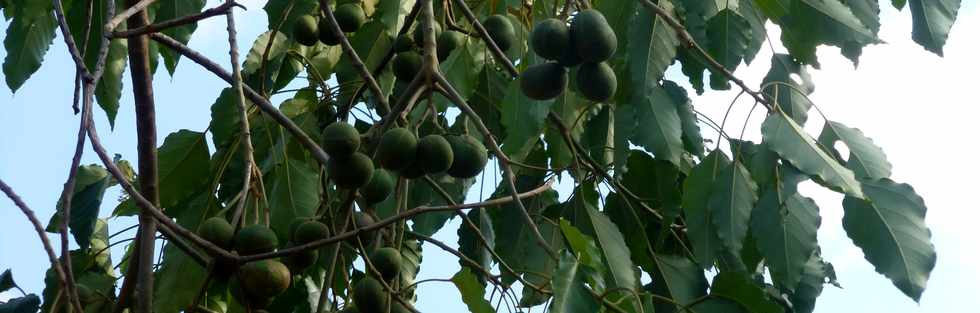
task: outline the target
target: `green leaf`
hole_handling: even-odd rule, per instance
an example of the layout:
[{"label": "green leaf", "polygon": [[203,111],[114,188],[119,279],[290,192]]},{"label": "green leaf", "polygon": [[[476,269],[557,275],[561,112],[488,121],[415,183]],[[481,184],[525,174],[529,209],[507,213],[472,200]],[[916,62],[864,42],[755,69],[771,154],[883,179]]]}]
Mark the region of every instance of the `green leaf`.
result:
[{"label": "green leaf", "polygon": [[119,99],[121,98],[123,86],[123,75],[128,63],[128,52],[126,40],[120,39],[114,39],[110,43],[103,74],[99,82],[96,87],[95,96],[99,105],[106,114],[110,124],[110,127],[114,128],[114,124],[117,114],[119,106]]},{"label": "green leaf", "polygon": [[268,189],[267,194],[271,211],[271,226],[283,238],[287,238],[289,226],[296,218],[313,216],[316,212],[320,199],[319,171],[307,161],[296,160],[291,158],[286,158],[282,163],[276,164],[271,173],[265,177],[265,183]]},{"label": "green leaf", "polygon": [[709,210],[709,200],[712,195],[713,187],[718,180],[722,169],[729,167],[730,162],[726,155],[719,150],[714,150],[707,155],[691,172],[684,182],[682,205],[686,216],[685,221],[688,227],[688,237],[691,242],[692,249],[698,263],[704,268],[709,268],[713,266],[716,254],[721,243],[714,225],[712,215],[713,210]]},{"label": "green leaf", "polygon": [[315,0],[268,0],[263,8],[266,11],[268,19],[267,25],[271,28],[281,24],[279,31],[292,39],[293,29],[296,21],[302,16],[310,14],[314,15],[318,15],[318,2]]},{"label": "green leaf", "polygon": [[492,305],[484,298],[485,292],[485,286],[478,282],[476,277],[469,269],[465,267],[452,277],[452,280],[461,294],[462,300],[466,305],[470,312],[477,313],[494,313],[495,311]]},{"label": "green leaf", "polygon": [[867,179],[877,179],[890,177],[892,166],[888,161],[884,151],[858,129],[848,127],[845,125],[837,122],[827,121],[824,126],[823,130],[818,138],[819,143],[826,149],[832,151],[839,159],[840,156],[834,146],[837,141],[841,141],[848,147],[849,153],[849,157],[845,165],[847,168],[851,169],[858,178]]},{"label": "green leaf", "polygon": [[[71,31],[72,36],[82,55],[86,67],[91,71],[96,67],[98,59],[98,53],[102,43],[103,35],[100,28],[107,22],[105,18],[105,1],[74,1],[66,13],[66,20]],[[110,44],[103,75],[97,85],[95,95],[102,110],[106,113],[111,127],[114,127],[115,118],[118,110],[122,89],[122,73],[127,65],[126,39],[113,39]]]},{"label": "green leaf", "polygon": [[[661,17],[657,16],[651,11],[644,8],[637,11],[629,25],[629,32],[627,40],[627,60],[635,97],[641,97],[647,94],[647,90],[657,88],[658,82],[663,76],[664,72],[671,63],[677,52],[678,41],[675,32]],[[673,8],[669,1],[661,3],[667,12],[672,12]]]},{"label": "green leaf", "polygon": [[[206,140],[205,134],[188,130],[180,130],[167,136],[158,151],[159,158],[158,173],[160,200],[160,205],[165,208],[173,206],[204,188],[209,179],[209,163],[210,155]],[[172,211],[168,214],[181,214]]]},{"label": "green leaf", "polygon": [[379,1],[377,9],[372,18],[380,20],[385,24],[389,34],[394,37],[403,26],[405,19],[412,9],[414,3],[410,1]]},{"label": "green leaf", "polygon": [[955,21],[959,8],[961,4],[961,0],[909,0],[909,5],[913,21],[913,40],[928,50],[940,56],[943,56],[943,49],[950,31]]},{"label": "green leaf", "polygon": [[[714,58],[732,73],[741,63],[743,58],[747,52],[752,36],[750,23],[736,9],[726,8],[707,21],[707,32],[709,40],[708,51]],[[711,72],[711,87],[716,90],[727,90],[731,88],[727,77],[716,71]]]},{"label": "green leaf", "polygon": [[55,36],[55,31],[57,27],[57,23],[51,9],[51,4],[40,1],[15,6],[14,17],[9,23],[4,41],[4,45],[7,54],[3,64],[3,71],[7,85],[15,93],[40,67],[44,57]]},{"label": "green leaf", "polygon": [[[656,255],[654,258],[656,266],[654,271],[650,273],[652,281],[647,288],[651,290],[653,294],[673,299],[682,305],[688,304],[705,295],[708,285],[701,266],[682,256],[666,255]],[[655,305],[656,312],[666,313],[675,312],[683,312],[680,307],[667,303],[657,301]]]},{"label": "green leaf", "polygon": [[768,40],[768,34],[765,26],[767,19],[752,0],[740,0],[737,11],[742,16],[747,20],[750,26],[751,38],[750,42],[748,44],[744,57],[746,64],[751,64],[757,54],[761,49],[765,41]]},{"label": "green leaf", "polygon": [[825,263],[820,256],[819,251],[814,251],[805,264],[801,276],[801,280],[789,297],[793,305],[795,312],[804,313],[813,313],[817,297],[822,293],[827,276],[826,272],[829,264]]},{"label": "green leaf", "polygon": [[[159,1],[154,3],[155,17],[154,22],[160,22],[200,13],[206,4],[206,0],[172,0],[170,1]],[[166,35],[184,44],[188,43],[193,33],[197,27],[197,22],[169,28],[161,31]],[[170,74],[173,75],[181,55],[169,49],[163,49],[159,51],[163,57],[165,66]]]},{"label": "green leaf", "polygon": [[816,47],[822,44],[833,45],[842,48],[842,53],[856,63],[862,46],[878,42],[878,38],[854,13],[849,7],[840,1],[808,0],[788,0],[788,7],[786,1],[774,5],[779,7],[778,17],[770,15],[782,29],[782,40],[784,45],[792,55],[803,63],[819,66],[816,54]]},{"label": "green leaf", "polygon": [[[421,180],[416,180],[410,183],[408,198],[408,207],[413,207],[425,205],[450,205],[440,194],[435,192],[431,186]],[[411,229],[422,234],[431,236],[438,232],[455,213],[451,212],[431,212],[412,217],[413,224]],[[466,197],[466,193],[475,182],[475,179],[457,179],[444,174],[442,175],[430,175],[431,178],[452,197],[455,203],[463,203]]]},{"label": "green leaf", "polygon": [[800,170],[818,179],[818,182],[830,188],[844,193],[849,196],[860,198],[864,197],[861,188],[861,184],[856,180],[853,172],[843,166],[836,160],[821,149],[814,139],[785,113],[777,112],[768,116],[762,126],[763,139],[770,149],[780,155],[781,158],[787,161]]},{"label": "green leaf", "polygon": [[[583,98],[576,96],[570,92],[565,92],[554,101],[552,112],[556,114],[563,121],[564,125],[568,126],[569,137],[576,142],[581,142],[585,122],[591,114],[591,107],[589,102]],[[545,130],[545,141],[547,144],[547,150],[550,157],[550,164],[551,168],[565,168],[570,166],[574,160],[573,154],[560,131],[555,127],[547,127]]]},{"label": "green leaf", "polygon": [[545,123],[553,102],[552,100],[544,101],[536,101],[525,97],[520,89],[518,80],[511,81],[501,107],[501,123],[507,134],[502,143],[502,151],[514,161],[522,161],[531,150],[540,137],[544,129]]},{"label": "green leaf", "polygon": [[[185,309],[188,304],[192,302],[203,285],[207,275],[207,269],[196,262],[173,244],[167,243],[163,248],[163,259],[160,267],[155,273],[153,307],[154,312],[177,312]],[[203,220],[216,214],[220,208],[216,206],[217,200],[205,192],[199,192],[197,196],[186,200],[175,206],[180,213],[176,218],[177,222],[185,228],[196,231]]]},{"label": "green leaf", "polygon": [[240,131],[240,123],[241,121],[237,93],[231,88],[224,88],[211,107],[211,120],[210,129],[212,136],[213,143],[216,148],[224,148],[231,143],[234,138]]},{"label": "green leaf", "polygon": [[487,61],[487,54],[485,49],[471,40],[462,47],[453,50],[447,58],[440,63],[440,68],[450,82],[467,102],[476,89],[480,75]]},{"label": "green leaf", "polygon": [[585,282],[586,273],[584,273],[585,269],[579,263],[574,256],[566,251],[561,254],[558,265],[552,280],[552,287],[554,291],[554,298],[551,304],[551,311],[564,313],[587,312],[589,313],[598,312],[600,307],[598,303],[587,288]]},{"label": "green leaf", "polygon": [[911,298],[918,301],[925,288],[930,274],[936,263],[936,250],[930,241],[931,233],[924,220],[927,209],[922,198],[907,184],[900,184],[886,178],[872,181],[863,181],[862,185],[868,200],[851,197],[846,197],[843,202],[844,210],[843,226],[848,235],[864,253],[866,258],[878,272],[891,279],[895,286]]},{"label": "green leaf", "polygon": [[742,250],[743,241],[748,232],[748,224],[752,211],[758,199],[756,183],[751,178],[750,174],[740,162],[736,161],[721,169],[713,185],[708,204],[712,221],[716,228],[722,245],[734,253],[737,253]]},{"label": "green leaf", "polygon": [[17,286],[12,276],[11,270],[7,268],[0,276],[0,293],[4,292],[13,288]]},{"label": "green leaf", "polygon": [[40,309],[41,301],[37,295],[33,294],[30,294],[24,297],[11,299],[5,303],[0,303],[0,313],[35,313]]},{"label": "green leaf", "polygon": [[640,94],[635,94],[631,104],[635,109],[636,129],[630,138],[632,142],[650,152],[658,159],[666,160],[678,166],[681,164],[681,157],[684,151],[684,144],[682,140],[682,126],[678,112],[678,106],[668,92],[661,86],[655,86]]},{"label": "green leaf", "polygon": [[614,152],[613,141],[615,136],[612,111],[612,106],[605,105],[598,112],[598,113],[586,122],[581,138],[581,143],[591,157],[604,167],[610,164],[613,160],[613,150]]},{"label": "green leaf", "polygon": [[262,64],[263,55],[266,54],[266,47],[269,46],[269,41],[274,40],[268,50],[268,60],[276,60],[280,58],[285,54],[289,47],[288,37],[281,32],[276,32],[268,31],[258,36],[249,52],[246,56],[242,70],[242,75],[248,75],[255,74],[260,68]]},{"label": "green leaf", "polygon": [[579,261],[585,265],[597,270],[603,269],[602,265],[603,263],[602,256],[593,238],[585,234],[579,229],[574,226],[565,219],[561,219],[559,226],[571,250]]},{"label": "green leaf", "polygon": [[[99,211],[105,191],[108,187],[112,178],[105,169],[98,165],[79,166],[71,199],[71,214],[69,222],[69,229],[80,249],[84,251],[89,248],[89,244],[96,227]],[[62,204],[59,200],[57,204],[58,211],[52,217],[45,231],[59,233],[62,221]]]},{"label": "green leaf", "polygon": [[694,108],[688,95],[686,90],[672,81],[666,80],[662,82],[664,88],[677,106],[677,112],[681,122],[682,130],[682,140],[686,151],[691,154],[696,156],[700,156],[704,155],[706,149],[697,117],[694,111]]},{"label": "green leaf", "polygon": [[817,230],[821,220],[817,206],[812,199],[807,198],[795,192],[789,193],[771,187],[763,195],[756,210],[752,214],[751,227],[758,249],[765,258],[773,280],[777,285],[789,290],[794,290],[805,274],[805,268],[811,256],[817,247]]},{"label": "green leaf", "polygon": [[720,272],[714,279],[711,286],[711,295],[737,303],[750,313],[779,313],[783,312],[782,308],[769,300],[763,290],[744,273],[732,272]]},{"label": "green leaf", "polygon": [[[466,218],[476,226],[475,230],[463,221],[457,231],[459,250],[463,255],[475,261],[485,268],[490,268],[492,259],[490,253],[486,248],[494,249],[495,245],[495,235],[490,218],[488,213],[481,209],[473,209],[467,213]],[[483,277],[482,273],[473,273],[481,284],[485,284],[487,277]],[[459,262],[461,267],[467,267],[471,265],[460,260]],[[486,241],[486,247],[481,241],[480,234]]]},{"label": "green leaf", "polygon": [[[805,124],[812,102],[807,98],[814,90],[814,85],[804,65],[797,62],[790,55],[782,54],[774,54],[770,70],[763,80],[761,91],[796,122],[801,125]],[[799,83],[793,78],[794,73],[800,79]]]},{"label": "green leaf", "polygon": [[[378,67],[384,59],[393,43],[394,39],[386,30],[385,25],[380,21],[372,21],[362,25],[360,29],[349,38],[350,43],[361,58],[365,66],[369,69],[374,69]],[[354,68],[349,57],[342,57],[337,65],[335,70],[339,84],[355,82],[361,82],[362,78]],[[349,103],[354,91],[353,88],[342,89],[339,97],[340,103]],[[372,96],[369,92],[364,95]]]}]

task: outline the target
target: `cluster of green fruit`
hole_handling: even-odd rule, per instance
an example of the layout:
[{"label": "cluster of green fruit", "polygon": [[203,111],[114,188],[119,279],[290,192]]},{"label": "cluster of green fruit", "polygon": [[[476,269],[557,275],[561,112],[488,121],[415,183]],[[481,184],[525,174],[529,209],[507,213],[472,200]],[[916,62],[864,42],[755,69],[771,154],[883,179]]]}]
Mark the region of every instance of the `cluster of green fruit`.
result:
[{"label": "cluster of green fruit", "polygon": [[[396,54],[392,62],[392,70],[397,80],[404,82],[410,82],[422,68],[422,59],[421,50],[425,34],[424,27],[416,26],[411,36],[401,35],[397,38],[394,45]],[[493,41],[503,51],[508,51],[516,41],[516,30],[506,15],[490,15],[482,24]],[[439,24],[433,24],[433,31],[436,36],[436,53],[440,62],[445,60],[454,50],[464,45],[466,38],[466,34],[452,30],[443,31]]]},{"label": "cluster of green fruit", "polygon": [[568,80],[568,68],[578,66],[576,77],[576,85],[579,92],[587,99],[598,102],[606,101],[615,94],[617,87],[617,77],[606,61],[614,55],[618,44],[617,36],[601,12],[592,9],[579,12],[572,20],[569,27],[564,21],[552,18],[540,22],[534,26],[530,38],[532,48],[539,57],[554,61],[530,66],[521,74],[520,86],[524,94],[529,98],[537,100],[546,100],[555,98],[567,88]]},{"label": "cluster of green fruit", "polygon": [[420,139],[410,130],[398,127],[387,130],[380,138],[375,155],[380,169],[376,170],[375,165],[371,158],[358,150],[361,145],[360,135],[354,127],[346,123],[338,122],[325,127],[322,136],[322,147],[331,157],[327,165],[327,172],[338,187],[348,189],[358,189],[364,200],[369,204],[377,203],[385,200],[394,190],[394,180],[389,171],[398,173],[405,178],[414,179],[427,174],[446,173],[455,178],[471,178],[480,173],[486,165],[488,156],[486,148],[475,138],[468,136],[445,136],[434,134],[428,135]]},{"label": "cluster of green fruit", "polygon": [[390,247],[385,247],[374,250],[368,257],[369,265],[368,272],[371,274],[359,280],[353,288],[353,306],[349,302],[341,312],[346,313],[407,313],[412,311],[407,305],[407,300],[398,301],[397,294],[389,293],[384,284],[391,287],[398,282],[401,274],[403,260],[401,254],[397,249]]},{"label": "cluster of green fruit", "polygon": [[[298,19],[293,29],[293,36],[296,41],[306,46],[314,46],[318,41],[329,46],[334,46],[340,44],[340,39],[343,34],[337,34],[330,26],[326,18],[318,18],[312,14],[303,16]],[[346,33],[356,32],[367,20],[364,10],[359,2],[347,3],[338,5],[334,10],[333,14],[336,21],[342,31]]]},{"label": "cluster of green fruit", "polygon": [[[216,277],[220,279],[227,279],[234,274],[232,291],[236,298],[254,308],[264,308],[278,295],[285,291],[290,285],[291,277],[291,268],[274,258],[246,263],[236,269],[230,266],[220,265],[215,266]],[[225,249],[231,249],[242,255],[252,255],[273,252],[278,248],[279,244],[278,238],[274,231],[263,225],[252,225],[241,228],[236,235],[233,225],[221,217],[212,217],[202,223],[198,232],[200,236],[215,245]],[[320,237],[327,237],[325,230]],[[302,269],[292,269],[296,273]]]}]

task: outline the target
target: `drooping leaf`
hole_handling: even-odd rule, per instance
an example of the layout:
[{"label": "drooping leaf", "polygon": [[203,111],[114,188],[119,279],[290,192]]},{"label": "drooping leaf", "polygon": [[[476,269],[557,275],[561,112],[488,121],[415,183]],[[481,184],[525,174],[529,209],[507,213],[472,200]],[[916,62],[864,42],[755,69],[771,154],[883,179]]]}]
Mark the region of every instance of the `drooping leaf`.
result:
[{"label": "drooping leaf", "polygon": [[912,299],[918,301],[925,288],[930,274],[936,263],[936,250],[930,241],[931,233],[924,220],[927,209],[922,198],[909,185],[897,183],[887,179],[861,181],[868,200],[851,197],[846,197],[843,202],[844,210],[843,226],[848,235],[864,253],[866,258],[878,272],[891,279],[895,286]]},{"label": "drooping leaf", "polygon": [[696,156],[702,156],[705,152],[704,140],[702,136],[697,117],[694,111],[694,108],[688,95],[686,90],[672,81],[666,80],[663,83],[663,87],[671,97],[677,106],[677,110],[682,126],[682,138],[685,150],[689,153]]},{"label": "drooping leaf", "polygon": [[555,312],[572,313],[582,312],[583,313],[599,312],[599,304],[590,293],[586,286],[586,277],[585,268],[576,260],[575,256],[567,252],[561,254],[558,265],[552,280],[552,287],[554,291],[554,296],[551,306],[551,310]]},{"label": "drooping leaf", "polygon": [[848,148],[849,152],[849,157],[846,163],[846,167],[852,170],[858,178],[874,180],[891,176],[891,170],[892,166],[888,161],[884,151],[858,129],[848,127],[845,125],[837,122],[827,121],[822,132],[818,138],[819,143],[825,148],[836,153],[839,159],[839,154],[834,147],[834,144],[839,141],[843,142]]},{"label": "drooping leaf", "polygon": [[[153,4],[155,12],[155,22],[160,22],[183,17],[200,13],[206,4],[206,0],[173,0],[169,1],[158,1]],[[197,27],[197,23],[189,23],[182,25],[168,28],[163,30],[162,33],[186,45]],[[163,49],[159,51],[164,60],[164,64],[171,76],[174,74],[178,62],[181,55],[169,49]]]},{"label": "drooping leaf", "polygon": [[866,26],[862,22],[849,7],[840,1],[810,0],[790,0],[786,1],[768,1],[775,2],[767,13],[782,29],[782,42],[792,56],[804,63],[819,66],[816,55],[816,47],[822,44],[834,45],[841,48],[844,55],[856,63],[861,47],[878,41],[877,36]]},{"label": "drooping leaf", "polygon": [[821,294],[827,277],[826,268],[829,264],[825,263],[816,250],[805,263],[799,284],[790,295],[790,299],[796,312],[805,313],[813,313],[817,297]]},{"label": "drooping leaf", "polygon": [[495,311],[490,303],[484,298],[485,290],[484,286],[478,282],[476,277],[468,268],[464,268],[452,277],[452,280],[461,294],[463,300],[470,312],[477,313],[494,313]]},{"label": "drooping leaf", "polygon": [[13,288],[17,286],[14,280],[10,269],[6,269],[0,276],[0,293],[4,292]]},{"label": "drooping leaf", "polygon": [[783,312],[782,308],[768,299],[763,289],[749,278],[746,274],[737,272],[720,272],[714,279],[711,285],[711,295],[731,301],[738,304],[749,313],[779,313]]},{"label": "drooping leaf", "polygon": [[6,50],[6,56],[3,63],[3,71],[7,85],[12,92],[16,92],[40,67],[46,53],[55,37],[57,23],[53,14],[51,3],[43,1],[29,1],[14,7],[14,18],[9,23],[4,41],[4,46]]},{"label": "drooping leaf", "polygon": [[764,256],[774,282],[785,289],[794,290],[805,274],[805,268],[817,246],[817,229],[821,221],[817,206],[812,200],[794,192],[788,193],[781,189],[769,188],[763,195],[756,209],[752,215],[752,223],[751,228],[760,253]]},{"label": "drooping leaf", "polygon": [[551,110],[552,100],[544,101],[535,101],[524,96],[519,86],[519,82],[515,80],[510,83],[500,109],[501,113],[501,122],[507,134],[502,143],[502,151],[514,160],[522,160],[531,150],[543,131],[548,114]]},{"label": "drooping leaf", "polygon": [[[653,294],[673,299],[683,306],[690,303],[703,296],[707,293],[708,284],[701,266],[684,257],[669,255],[658,255],[654,257],[656,266],[654,271],[650,274],[652,281],[647,287]],[[655,304],[656,312],[683,312],[680,307],[658,301]]]},{"label": "drooping leaf", "polygon": [[771,150],[800,170],[818,179],[818,182],[830,188],[854,197],[863,198],[864,196],[861,190],[861,184],[857,181],[853,172],[846,168],[825,152],[809,134],[788,116],[784,113],[778,112],[767,117],[762,126],[763,140]]},{"label": "drooping leaf", "polygon": [[[770,71],[763,80],[761,91],[784,112],[800,125],[804,125],[808,117],[808,112],[813,105],[807,97],[814,91],[814,85],[809,74],[804,65],[797,62],[790,55],[780,54],[775,54],[772,59]],[[799,77],[799,82],[792,77]]]},{"label": "drooping leaf", "polygon": [[637,126],[630,138],[633,143],[642,147],[649,152],[653,153],[656,158],[669,161],[680,166],[682,155],[684,151],[684,144],[682,140],[682,124],[678,112],[678,106],[674,100],[662,86],[655,86],[643,93],[634,95],[633,101],[630,105],[634,107]]},{"label": "drooping leaf", "polygon": [[565,239],[568,243],[570,250],[582,264],[595,269],[603,269],[603,259],[600,251],[596,244],[595,240],[590,236],[583,233],[580,229],[573,225],[567,220],[561,219],[559,226]]},{"label": "drooping leaf", "polygon": [[958,11],[961,4],[961,0],[909,0],[909,5],[913,21],[913,40],[918,43],[926,49],[943,57],[943,49],[950,31],[957,16]]},{"label": "drooping leaf", "polygon": [[[209,164],[210,154],[207,144],[205,134],[188,130],[180,130],[167,136],[158,151],[159,158],[158,169],[158,177],[160,188],[160,205],[165,208],[173,206],[197,192],[206,185],[209,175]],[[174,215],[180,212],[169,212]]]},{"label": "drooping leaf", "polygon": [[[739,66],[748,50],[749,44],[752,38],[751,25],[736,9],[726,8],[707,21],[707,32],[709,40],[708,51],[714,58],[732,73]],[[720,73],[712,71],[710,80],[712,88],[716,90],[725,90],[730,89],[728,78]],[[737,0],[730,3],[738,3]]]},{"label": "drooping leaf", "polygon": [[[627,60],[635,97],[641,97],[647,94],[647,90],[656,88],[665,71],[676,55],[678,42],[674,30],[667,25],[663,18],[656,15],[650,10],[644,8],[637,11],[629,25],[629,32],[627,40]],[[667,12],[673,12],[670,2],[663,2],[662,4]]]},{"label": "drooping leaf", "polygon": [[713,187],[718,180],[722,169],[729,167],[730,161],[720,150],[714,150],[707,155],[691,172],[684,182],[684,190],[682,202],[688,228],[688,237],[691,242],[693,252],[697,260],[703,268],[709,268],[713,266],[716,254],[720,246],[720,241],[712,216],[713,211],[709,209],[709,199],[712,194]]},{"label": "drooping leaf", "polygon": [[[408,196],[408,206],[412,207],[424,205],[450,205],[447,201],[430,186],[426,183],[417,180],[414,182],[409,182],[410,186]],[[431,212],[416,216],[412,219],[413,223],[412,229],[417,232],[427,235],[432,235],[439,231],[443,226],[454,214],[453,212]],[[455,203],[463,203],[467,192],[471,186],[475,183],[475,179],[457,179],[447,175],[429,175],[435,182],[452,197]]]},{"label": "drooping leaf", "polygon": [[265,183],[268,189],[268,196],[271,213],[271,226],[281,237],[288,233],[289,225],[297,218],[314,216],[320,200],[319,192],[320,188],[319,174],[309,162],[288,158],[273,168],[271,174],[265,177]]},{"label": "drooping leaf", "polygon": [[708,204],[712,222],[715,226],[722,245],[735,254],[742,250],[743,241],[748,231],[748,224],[752,211],[758,199],[757,186],[741,162],[736,161],[721,169],[718,174],[717,178],[714,182]]},{"label": "drooping leaf", "polygon": [[[96,228],[99,211],[105,192],[112,179],[104,168],[98,165],[79,166],[76,176],[75,186],[71,195],[71,215],[68,223],[69,229],[80,249],[84,251],[88,249],[92,235]],[[57,203],[58,211],[52,217],[47,227],[47,232],[60,232],[62,220],[62,202]]]},{"label": "drooping leaf", "polygon": [[[492,259],[490,253],[487,249],[494,249],[495,245],[495,235],[490,218],[488,213],[479,209],[469,210],[465,217],[476,226],[476,229],[471,228],[466,221],[462,222],[458,231],[457,230],[459,250],[462,254],[475,261],[485,268],[490,268]],[[485,283],[487,278],[479,273],[473,273],[481,284]],[[467,263],[460,260],[460,266],[469,266]],[[486,247],[481,241],[481,234],[486,241]]]},{"label": "drooping leaf", "polygon": [[11,299],[5,303],[0,303],[0,313],[33,313],[38,312],[41,304],[40,298],[34,294],[30,294],[23,297]]}]

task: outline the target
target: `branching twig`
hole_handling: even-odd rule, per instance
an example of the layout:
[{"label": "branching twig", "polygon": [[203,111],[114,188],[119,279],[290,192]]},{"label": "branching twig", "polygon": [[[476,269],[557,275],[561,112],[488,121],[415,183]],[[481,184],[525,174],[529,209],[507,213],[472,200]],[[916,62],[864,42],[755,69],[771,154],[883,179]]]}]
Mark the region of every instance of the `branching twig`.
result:
[{"label": "branching twig", "polygon": [[[243,199],[239,203],[233,213],[232,224],[237,230],[240,225],[239,220],[244,209],[249,189],[251,185],[253,157],[253,153],[254,149],[252,145],[248,113],[243,88],[241,68],[237,43],[237,32],[233,10],[228,10],[226,14],[230,61],[232,65],[232,83],[234,91],[236,95],[239,109],[241,139],[243,143],[242,147],[242,151],[244,159],[243,184],[241,192]],[[233,7],[235,3],[234,0],[227,0],[223,5],[229,8]]]},{"label": "branching twig", "polygon": [[375,95],[381,114],[387,114],[390,109],[387,98],[381,89],[377,81],[365,65],[344,34],[335,18],[327,0],[319,0],[321,10],[331,29],[319,31],[331,31],[335,33],[340,40],[340,44],[344,52],[350,59],[352,65]]},{"label": "branching twig", "polygon": [[155,0],[143,0],[139,2],[131,5],[127,9],[115,16],[106,24],[104,28],[104,32],[110,34],[125,20],[140,12],[143,12],[147,7],[157,1]]},{"label": "branching twig", "polygon": [[197,14],[180,17],[133,29],[114,32],[110,35],[114,38],[126,38],[154,33],[170,28],[177,27],[197,22],[211,17],[225,14],[231,11],[232,7],[245,7],[233,1],[228,1],[219,6],[205,10]]},{"label": "branching twig", "polygon": [[463,12],[466,17],[473,25],[477,32],[500,64],[509,72],[512,77],[517,77],[519,74],[513,63],[491,38],[488,32],[472,11],[467,6],[464,0],[453,0],[456,4]]}]

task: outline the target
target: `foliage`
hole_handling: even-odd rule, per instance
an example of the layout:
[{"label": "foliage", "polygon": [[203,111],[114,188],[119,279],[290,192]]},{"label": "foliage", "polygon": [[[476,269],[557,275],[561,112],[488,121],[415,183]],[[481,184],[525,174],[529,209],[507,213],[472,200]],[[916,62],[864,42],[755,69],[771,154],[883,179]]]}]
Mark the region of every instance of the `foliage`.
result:
[{"label": "foliage", "polygon": [[[180,231],[163,246],[151,307],[158,312],[256,312],[264,306],[275,312],[312,312],[320,304],[339,310],[352,301],[352,286],[378,275],[373,266],[354,266],[375,248],[389,246],[402,254],[397,277],[384,283],[383,302],[394,310],[412,310],[424,256],[421,243],[459,217],[459,247],[443,246],[458,256],[462,269],[450,279],[470,312],[501,312],[496,296],[510,307],[545,307],[552,312],[811,312],[825,284],[837,284],[832,265],[822,258],[816,234],[822,222],[816,203],[798,191],[797,185],[808,180],[844,195],[843,229],[877,271],[918,302],[936,262],[923,200],[909,185],[891,180],[892,167],[883,150],[858,129],[828,119],[816,139],[805,130],[813,103],[807,98],[814,88],[807,71],[820,68],[816,47],[832,45],[857,65],[863,47],[881,42],[878,0],[742,0],[444,1],[426,9],[431,1],[344,0],[337,3],[368,17],[365,23],[342,20],[344,43],[327,42],[333,29],[320,0],[268,0],[264,7],[270,26],[243,56],[241,73],[247,97],[227,87],[213,103],[210,127],[202,131],[182,130],[169,134],[159,148],[157,208],[142,207],[135,194],[121,201],[109,220],[98,219],[106,188],[138,182],[125,160],[79,167],[69,196],[72,204],[68,225],[78,249],[70,252],[77,289],[96,293],[79,299],[87,312],[108,312],[116,301],[134,298],[117,284],[137,279],[127,270],[137,245],[113,264],[105,224],[152,209],[161,209],[178,228],[193,234],[207,218],[227,218],[240,227],[256,224],[268,225],[280,240],[276,257],[299,253],[316,258],[307,269],[286,261],[293,278],[287,290],[273,298],[261,298],[240,285],[239,263],[264,257],[224,255]],[[64,1],[61,13],[48,1],[0,1],[7,23],[3,72],[8,87],[15,92],[42,66],[63,14],[80,58],[80,78],[105,69],[93,86],[94,98],[114,124],[133,38],[105,39],[107,0]],[[398,168],[388,168],[397,179],[390,196],[365,202],[354,189],[337,186],[319,146],[324,127],[347,122],[360,132],[360,154],[373,155],[385,130],[398,124],[411,136],[452,136],[450,143],[476,141],[466,162],[487,165],[486,148],[492,161],[483,175],[504,174],[487,204],[460,205],[476,181],[471,175],[414,172],[412,148],[391,157],[407,158]],[[699,114],[687,91],[668,77],[667,70],[675,61],[698,94],[705,92],[704,72],[708,70],[711,90],[743,89],[767,110],[760,143],[722,136],[729,143],[705,140],[710,118]],[[914,41],[940,57],[961,1],[891,1],[911,13]],[[0,312],[66,311],[71,295],[54,272],[49,270],[43,295],[25,295],[0,304]],[[789,54],[774,54],[771,69],[756,92],[730,75],[744,63],[753,62],[766,41],[784,46]],[[146,9],[153,24],[206,12],[204,0],[159,1]],[[599,102],[587,78],[567,85],[568,75],[578,75],[577,57],[555,53],[585,51],[591,66],[611,67]],[[153,72],[160,56],[170,76],[194,59],[155,36],[146,50]],[[423,55],[414,82],[388,66],[398,47]],[[329,238],[292,242],[295,224],[312,219],[326,223]],[[571,28],[570,38],[530,38],[535,25],[550,18],[549,33],[558,33],[589,7],[589,21]],[[518,75],[536,67],[550,69],[526,79],[554,79],[562,84],[529,97]],[[193,21],[159,31],[185,45],[196,31]],[[433,39],[467,34],[455,49],[437,56]],[[551,185],[555,178],[574,182],[574,194],[562,202]],[[46,231],[61,232],[64,201]],[[262,106],[275,94],[292,95],[276,109]],[[16,287],[9,270],[0,277],[0,293]],[[770,38],[764,26],[770,22],[781,28],[781,38]],[[481,24],[492,15],[493,46]],[[549,50],[531,46],[539,41],[568,47]],[[599,40],[601,53],[578,46]],[[328,151],[340,165],[351,156]],[[303,40],[293,34],[303,18]],[[207,259],[187,253],[187,244]],[[838,141],[848,148],[847,156],[838,151]],[[253,276],[249,285],[264,283]]]}]

